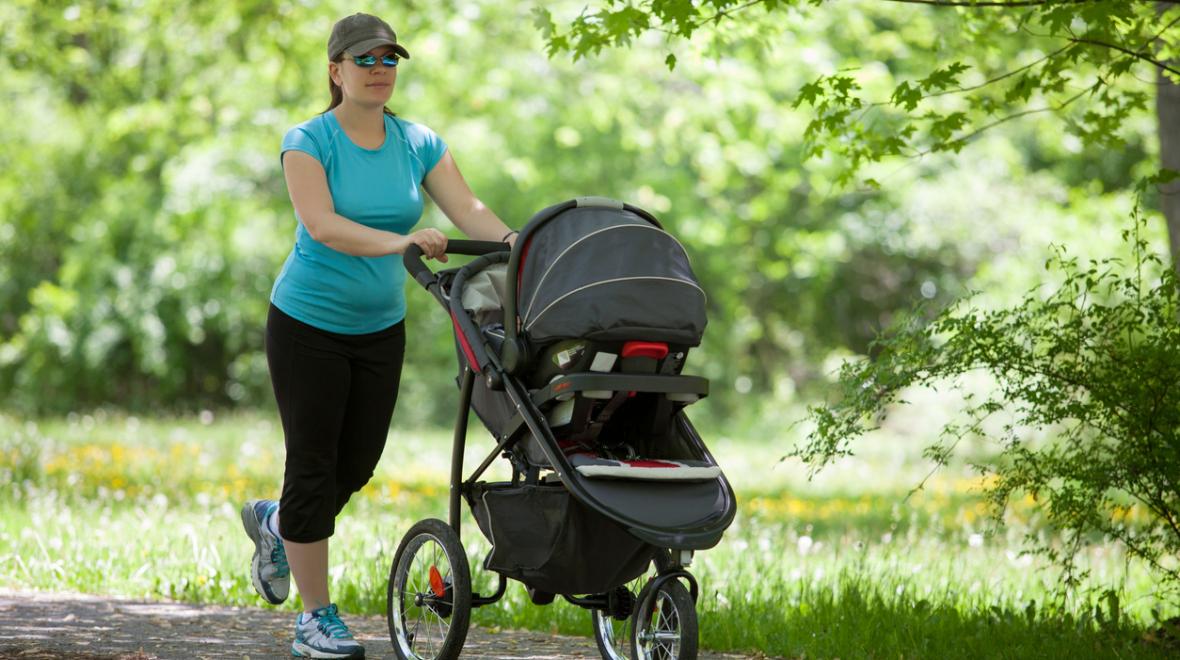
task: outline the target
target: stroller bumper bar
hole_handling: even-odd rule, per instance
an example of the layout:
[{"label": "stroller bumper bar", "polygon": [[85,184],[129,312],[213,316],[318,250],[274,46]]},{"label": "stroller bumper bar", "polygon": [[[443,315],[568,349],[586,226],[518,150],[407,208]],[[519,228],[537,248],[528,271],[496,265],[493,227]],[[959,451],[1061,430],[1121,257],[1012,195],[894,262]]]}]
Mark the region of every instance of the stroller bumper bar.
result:
[{"label": "stroller bumper bar", "polygon": [[678,395],[692,395],[696,398],[702,398],[708,395],[708,380],[703,377],[680,375],[593,373],[579,373],[563,376],[554,380],[545,387],[536,391],[533,395],[533,401],[538,405],[554,398],[578,392],[613,392],[624,391]]}]

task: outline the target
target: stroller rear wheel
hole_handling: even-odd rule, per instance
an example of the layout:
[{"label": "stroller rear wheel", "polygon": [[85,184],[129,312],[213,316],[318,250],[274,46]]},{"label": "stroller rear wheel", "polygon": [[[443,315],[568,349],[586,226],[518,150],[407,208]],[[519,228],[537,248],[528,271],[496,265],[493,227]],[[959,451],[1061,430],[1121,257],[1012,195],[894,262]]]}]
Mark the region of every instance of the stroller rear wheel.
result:
[{"label": "stroller rear wheel", "polygon": [[442,660],[458,658],[468,632],[471,604],[471,581],[466,555],[455,531],[441,520],[428,519],[417,522],[404,536],[394,557],[387,589],[387,619],[391,640],[397,657],[402,660]]},{"label": "stroller rear wheel", "polygon": [[631,635],[632,655],[630,660],[696,660],[698,648],[698,625],[694,602],[688,591],[679,580],[674,579],[663,583],[656,594],[648,600],[652,582],[647,583],[639,595]]}]

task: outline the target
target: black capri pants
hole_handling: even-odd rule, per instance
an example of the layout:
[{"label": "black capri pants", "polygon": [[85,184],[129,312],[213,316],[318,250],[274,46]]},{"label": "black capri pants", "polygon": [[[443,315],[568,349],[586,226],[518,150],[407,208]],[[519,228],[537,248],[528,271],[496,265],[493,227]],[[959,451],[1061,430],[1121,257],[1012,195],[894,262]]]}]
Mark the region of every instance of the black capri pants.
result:
[{"label": "black capri pants", "polygon": [[334,533],[334,520],[352,495],[369,481],[383,451],[398,393],[405,348],[404,321],[374,333],[351,335],[329,332],[294,319],[271,304],[265,333],[268,365],[285,435],[286,455],[280,506],[280,531],[282,538],[302,544],[326,539]]}]

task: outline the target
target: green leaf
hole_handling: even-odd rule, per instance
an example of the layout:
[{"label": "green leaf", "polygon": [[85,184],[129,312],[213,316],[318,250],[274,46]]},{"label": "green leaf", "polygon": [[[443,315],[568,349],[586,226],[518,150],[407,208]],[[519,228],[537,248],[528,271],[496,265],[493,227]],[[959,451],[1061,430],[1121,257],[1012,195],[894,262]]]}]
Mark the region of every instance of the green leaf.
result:
[{"label": "green leaf", "polygon": [[796,99],[791,106],[797,108],[803,103],[807,103],[813,106],[817,105],[815,100],[824,95],[824,91],[823,84],[824,78],[822,77],[815,81],[804,84],[800,89]]},{"label": "green leaf", "polygon": [[921,90],[913,86],[907,81],[903,81],[894,91],[891,97],[891,102],[895,105],[904,106],[907,111],[911,111],[916,109],[923,96]]},{"label": "green leaf", "polygon": [[556,26],[553,21],[551,13],[544,7],[536,7],[532,9],[533,23],[534,25],[548,41],[556,34]]},{"label": "green leaf", "polygon": [[926,91],[944,90],[957,85],[959,74],[971,68],[957,61],[945,67],[937,69],[919,82],[919,87]]}]

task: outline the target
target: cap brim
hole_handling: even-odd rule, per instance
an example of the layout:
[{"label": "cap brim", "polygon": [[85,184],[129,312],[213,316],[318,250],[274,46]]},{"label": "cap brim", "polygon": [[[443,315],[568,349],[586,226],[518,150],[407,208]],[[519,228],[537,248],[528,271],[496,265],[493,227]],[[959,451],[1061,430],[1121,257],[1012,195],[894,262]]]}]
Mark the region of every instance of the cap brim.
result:
[{"label": "cap brim", "polygon": [[401,45],[384,38],[374,38],[357,43],[345,49],[344,52],[352,56],[358,56],[363,55],[369,51],[380,46],[392,46],[396,54],[400,57],[409,59],[410,55],[406,49]]}]

